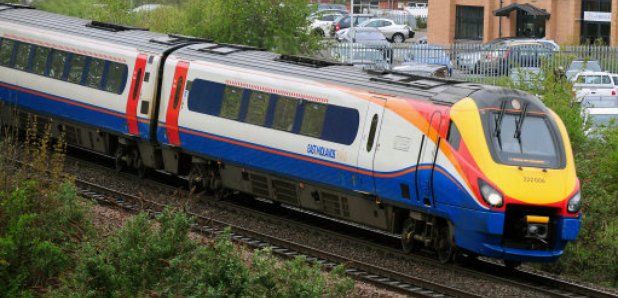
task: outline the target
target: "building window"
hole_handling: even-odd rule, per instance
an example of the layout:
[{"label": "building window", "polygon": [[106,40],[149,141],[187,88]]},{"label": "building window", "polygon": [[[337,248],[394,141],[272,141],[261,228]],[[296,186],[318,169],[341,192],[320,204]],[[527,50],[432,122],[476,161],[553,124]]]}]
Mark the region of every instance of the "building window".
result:
[{"label": "building window", "polygon": [[455,39],[462,39],[483,40],[483,31],[484,11],[483,7],[465,6],[460,6],[458,5],[456,9],[456,28]]},{"label": "building window", "polygon": [[611,0],[582,0],[582,11],[581,34],[581,42],[587,44],[593,44],[598,43],[609,44],[610,40],[611,14]]}]

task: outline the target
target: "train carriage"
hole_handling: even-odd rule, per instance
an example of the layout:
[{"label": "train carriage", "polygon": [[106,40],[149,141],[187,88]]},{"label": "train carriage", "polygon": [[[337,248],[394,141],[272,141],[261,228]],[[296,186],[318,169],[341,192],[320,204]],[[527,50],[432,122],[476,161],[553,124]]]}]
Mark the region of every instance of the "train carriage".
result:
[{"label": "train carriage", "polygon": [[[87,132],[106,136],[107,145],[99,152],[115,156],[118,168],[135,167],[141,174],[152,168],[187,178],[192,189],[220,196],[236,191],[317,212],[400,235],[406,252],[420,246],[435,248],[441,261],[450,261],[456,250],[503,259],[512,266],[522,261],[552,261],[561,255],[567,242],[575,239],[579,229],[579,187],[567,133],[560,119],[536,98],[523,92],[494,87],[392,73],[367,73],[350,66],[302,57],[280,55],[245,46],[221,44],[179,36],[168,36],[121,26],[81,20],[17,7],[0,5],[0,97],[2,121],[10,124],[9,106],[54,119],[68,132],[67,126],[82,128]],[[126,64],[124,88],[108,90],[113,63]],[[51,43],[46,62],[37,67],[38,48]],[[67,61],[55,67],[55,51],[67,51]],[[68,138],[71,144],[97,151],[81,138]],[[73,74],[73,58],[82,55],[83,66]],[[90,64],[105,57],[99,72],[91,71]],[[30,52],[22,53],[21,44],[29,44]],[[62,77],[51,71],[62,68]],[[8,39],[12,46],[2,47]]]}]

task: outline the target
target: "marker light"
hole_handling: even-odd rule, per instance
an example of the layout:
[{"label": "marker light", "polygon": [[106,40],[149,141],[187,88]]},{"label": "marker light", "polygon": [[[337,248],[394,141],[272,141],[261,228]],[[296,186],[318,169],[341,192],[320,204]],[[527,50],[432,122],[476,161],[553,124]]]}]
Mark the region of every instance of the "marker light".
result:
[{"label": "marker light", "polygon": [[581,206],[581,194],[579,191],[570,199],[569,199],[567,207],[567,211],[570,213],[576,213],[580,210]]},{"label": "marker light", "polygon": [[501,193],[485,182],[483,180],[479,179],[479,186],[481,194],[486,203],[493,207],[502,207],[503,203],[503,198]]}]

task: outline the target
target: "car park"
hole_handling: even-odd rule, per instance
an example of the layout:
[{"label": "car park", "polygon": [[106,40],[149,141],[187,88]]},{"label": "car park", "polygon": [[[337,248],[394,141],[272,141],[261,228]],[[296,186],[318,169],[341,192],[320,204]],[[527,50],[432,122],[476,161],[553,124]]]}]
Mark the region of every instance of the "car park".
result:
[{"label": "car park", "polygon": [[582,59],[574,59],[570,64],[566,72],[566,78],[571,80],[579,73],[585,71],[593,71],[598,72],[603,71],[598,60]]},{"label": "car park", "polygon": [[336,33],[340,31],[351,27],[352,22],[355,28],[359,24],[367,20],[371,19],[375,17],[373,14],[355,14],[353,15],[345,15],[340,17],[335,20],[331,26],[331,30],[330,31],[331,37],[336,37]]},{"label": "car park", "polygon": [[574,78],[573,91],[576,102],[581,102],[585,96],[593,96],[616,97],[617,92],[614,88],[614,84],[610,74],[606,72],[591,72],[587,71],[576,74]]},{"label": "car park", "polygon": [[406,63],[423,64],[434,64],[441,65],[446,67],[448,72],[448,76],[452,76],[453,66],[450,57],[446,50],[440,46],[437,45],[422,44],[418,45],[414,45],[410,48],[410,52],[405,56],[404,61],[404,66]]},{"label": "car park", "polygon": [[376,28],[364,27],[353,27],[345,30],[344,34],[342,34],[338,40],[341,42],[347,42],[351,43],[362,44],[365,49],[372,49],[379,50],[382,54],[383,59],[391,64],[393,55],[393,50],[391,45],[386,39],[382,33]]},{"label": "car park", "polygon": [[360,27],[367,27],[376,28],[389,40],[394,43],[402,43],[408,38],[413,38],[415,34],[411,27],[406,25],[402,25],[396,24],[393,20],[382,18],[375,18],[364,21],[357,26]]}]

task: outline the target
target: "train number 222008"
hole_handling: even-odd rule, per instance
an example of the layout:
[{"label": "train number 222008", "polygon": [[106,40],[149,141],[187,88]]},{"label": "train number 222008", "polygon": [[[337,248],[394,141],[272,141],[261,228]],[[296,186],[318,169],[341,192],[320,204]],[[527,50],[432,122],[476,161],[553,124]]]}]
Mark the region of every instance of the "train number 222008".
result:
[{"label": "train number 222008", "polygon": [[523,177],[524,181],[524,182],[533,183],[544,183],[546,182],[544,178],[534,177]]}]

